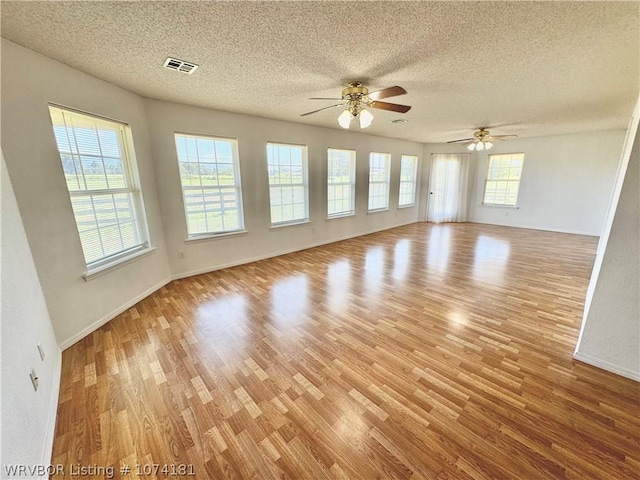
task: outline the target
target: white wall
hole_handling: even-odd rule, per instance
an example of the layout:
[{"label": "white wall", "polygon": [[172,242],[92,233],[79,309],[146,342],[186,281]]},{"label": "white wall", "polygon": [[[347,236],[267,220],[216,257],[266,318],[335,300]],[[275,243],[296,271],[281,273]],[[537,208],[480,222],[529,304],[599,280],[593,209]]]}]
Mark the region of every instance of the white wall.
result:
[{"label": "white wall", "polygon": [[488,157],[487,151],[472,154],[472,162],[475,166],[474,181],[472,181],[471,201],[468,218],[472,222],[484,223],[599,236],[602,231],[621,153],[625,131],[607,131],[522,139],[498,142],[488,153],[492,154],[521,152],[525,153],[525,158],[517,209],[481,205]]},{"label": "white wall", "polygon": [[[1,259],[1,369],[2,387],[1,391],[0,428],[2,439],[0,466],[10,464],[46,464],[50,463],[60,378],[61,356],[51,323],[12,187],[8,176],[3,155],[1,171],[1,202],[2,206],[1,227],[2,254]],[[40,381],[38,391],[34,391],[29,376],[30,368],[35,368]],[[37,348],[39,342],[45,350],[45,360],[41,361]],[[5,479],[4,467],[0,476]]]},{"label": "white wall", "polygon": [[[159,188],[169,260],[174,278],[288,252],[417,221],[418,207],[397,209],[400,169],[400,155],[407,154],[422,156],[422,144],[372,136],[366,134],[315,127],[147,99],[146,103],[157,182]],[[238,138],[246,235],[219,238],[186,243],[187,234],[173,132],[193,133]],[[270,229],[269,195],[266,162],[266,143],[270,141],[308,145],[309,177],[310,224]],[[326,218],[326,199],[327,151],[328,147],[353,149],[357,151],[356,198],[356,216],[330,220]],[[369,154],[373,151],[392,153],[390,207],[388,211],[367,214]],[[183,260],[178,257],[179,250],[184,250],[187,255]]]},{"label": "white wall", "polygon": [[[6,40],[2,38],[2,147],[57,339],[62,346],[67,346],[110,318],[124,306],[152,291],[170,278],[164,246],[162,222],[159,209],[143,98]],[[158,248],[154,253],[88,282],[83,279],[86,266],[56,146],[48,111],[48,101],[123,121],[131,126],[152,244]]]},{"label": "white wall", "polygon": [[629,130],[619,175],[620,184],[614,191],[608,218],[600,243],[585,306],[585,314],[580,337],[574,358],[640,381],[640,135],[638,131],[638,122],[640,115],[640,102],[639,98]]}]

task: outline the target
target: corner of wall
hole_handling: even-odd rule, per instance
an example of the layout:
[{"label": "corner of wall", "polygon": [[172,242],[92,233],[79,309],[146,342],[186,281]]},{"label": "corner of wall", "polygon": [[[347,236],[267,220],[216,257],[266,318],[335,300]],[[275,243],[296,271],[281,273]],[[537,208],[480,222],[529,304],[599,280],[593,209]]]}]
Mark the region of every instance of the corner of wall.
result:
[{"label": "corner of wall", "polygon": [[637,174],[640,151],[639,123],[640,119],[640,95],[628,127],[617,175],[586,296],[582,325],[574,354],[575,359],[640,382],[640,321],[638,283],[639,276],[637,258],[629,262],[629,255],[638,255],[638,243],[640,236],[638,229],[638,211],[639,207]]}]

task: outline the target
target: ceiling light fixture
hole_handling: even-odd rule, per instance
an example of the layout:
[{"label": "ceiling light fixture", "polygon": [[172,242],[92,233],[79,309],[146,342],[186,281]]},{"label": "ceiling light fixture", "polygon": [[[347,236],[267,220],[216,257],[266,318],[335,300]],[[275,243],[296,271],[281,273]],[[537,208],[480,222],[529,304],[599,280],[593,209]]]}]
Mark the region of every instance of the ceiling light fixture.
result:
[{"label": "ceiling light fixture", "polygon": [[475,151],[489,150],[493,145],[494,144],[489,141],[476,139],[473,141],[467,146],[468,150],[472,151],[477,150]]},{"label": "ceiling light fixture", "polygon": [[358,118],[359,122],[359,127],[362,129],[369,127],[375,117],[358,102],[349,102],[347,109],[342,112],[338,118],[338,123],[342,128],[349,129],[354,118]]}]

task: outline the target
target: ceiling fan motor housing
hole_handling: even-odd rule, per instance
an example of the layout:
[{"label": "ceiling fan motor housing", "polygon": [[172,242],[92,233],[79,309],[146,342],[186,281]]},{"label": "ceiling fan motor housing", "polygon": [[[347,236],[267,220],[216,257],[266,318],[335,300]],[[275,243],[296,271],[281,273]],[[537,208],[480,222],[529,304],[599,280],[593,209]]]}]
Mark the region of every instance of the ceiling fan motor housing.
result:
[{"label": "ceiling fan motor housing", "polygon": [[368,88],[364,87],[360,82],[351,82],[348,87],[342,90],[342,97],[346,99],[351,99],[362,98],[368,94]]},{"label": "ceiling fan motor housing", "polygon": [[475,132],[474,133],[474,137],[480,141],[482,141],[486,138],[484,137],[490,137],[490,132],[487,130],[483,128]]},{"label": "ceiling fan motor housing", "polygon": [[372,103],[367,96],[369,92],[368,88],[364,87],[360,82],[350,82],[348,87],[342,90],[342,99],[348,102],[348,110],[354,117],[358,115],[364,107]]}]

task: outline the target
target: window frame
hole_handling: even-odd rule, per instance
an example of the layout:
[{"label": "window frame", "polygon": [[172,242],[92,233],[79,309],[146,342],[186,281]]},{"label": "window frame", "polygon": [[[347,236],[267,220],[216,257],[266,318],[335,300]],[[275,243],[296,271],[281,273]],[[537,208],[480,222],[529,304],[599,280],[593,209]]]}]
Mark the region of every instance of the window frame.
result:
[{"label": "window frame", "polygon": [[[398,208],[407,208],[412,207],[416,205],[417,185],[417,175],[419,158],[417,155],[401,154],[400,171],[400,175],[398,191]],[[402,181],[402,163],[405,158],[410,158],[414,160],[412,175],[412,181]],[[410,183],[412,186],[412,201],[405,204],[401,203],[402,193],[402,184]]]},{"label": "window frame", "polygon": [[[508,152],[504,153],[487,154],[487,159],[483,184],[483,191],[481,203],[481,206],[505,208],[519,208],[519,203],[520,189],[524,170],[525,152]],[[492,157],[503,156],[512,156],[515,155],[522,155],[522,164],[519,177],[517,181],[518,187],[515,203],[514,204],[500,203],[491,203],[485,202],[487,189],[487,184],[490,180],[489,175],[491,168],[491,161]],[[506,180],[506,182],[515,182],[515,180]]]},{"label": "window frame", "polygon": [[[210,238],[216,238],[229,236],[246,233],[244,219],[244,209],[238,139],[236,138],[208,134],[194,133],[190,133],[179,131],[173,131],[173,139],[176,155],[176,161],[178,169],[178,174],[182,196],[185,225],[187,236],[186,242],[190,242]],[[209,231],[198,233],[190,233],[189,222],[187,208],[187,200],[185,196],[185,185],[182,184],[182,175],[180,171],[180,164],[186,162],[181,162],[179,156],[177,140],[178,136],[194,138],[197,142],[198,139],[210,140],[215,142],[217,140],[231,143],[232,161],[235,182],[233,185],[225,186],[236,190],[236,198],[238,214],[238,228],[231,230]],[[222,202],[220,185],[211,185],[210,188],[217,188]],[[198,154],[198,163],[213,163],[211,162],[201,162]],[[200,180],[200,188],[206,188],[202,184]],[[217,166],[218,162],[213,162]]]},{"label": "window frame", "polygon": [[[326,206],[327,210],[327,219],[331,219],[347,217],[356,215],[356,182],[357,160],[357,154],[356,150],[352,149],[337,148],[329,147],[327,150],[327,174],[326,178],[327,194],[327,201]],[[331,160],[330,151],[349,152],[350,156],[350,182],[329,183],[330,164]],[[329,186],[346,186],[350,186],[351,209],[349,210],[336,213],[329,213]]]},{"label": "window frame", "polygon": [[[156,250],[150,244],[150,236],[143,194],[137,164],[131,126],[126,122],[59,104],[47,102],[51,127],[62,172],[65,177],[65,186],[68,193],[77,233],[82,249],[85,265],[87,270],[83,275],[86,281],[99,274],[105,273],[113,268],[146,255]],[[117,133],[117,140],[123,172],[122,176],[125,186],[121,187],[88,189],[86,179],[81,160],[79,163],[85,190],[70,190],[63,164],[63,155],[93,157],[100,158],[105,169],[104,158],[117,158],[103,154],[101,140],[97,140],[101,155],[81,154],[74,134],[77,153],[73,154],[73,148],[67,154],[61,151],[56,135],[55,126],[61,126],[53,122],[52,114],[56,110],[75,116],[85,117],[99,125],[104,124]],[[73,198],[90,198],[101,246],[104,254],[104,248],[93,197],[103,195],[124,195],[130,195],[131,214],[136,219],[126,223],[132,223],[136,229],[136,234],[140,243],[123,249],[112,254],[103,256],[95,260],[88,262],[73,204]],[[124,240],[120,231],[121,242],[124,248]],[[116,212],[116,225],[121,225],[117,218]],[[105,170],[105,179],[109,181]],[[116,208],[114,197],[114,208]]]},{"label": "window frame", "polygon": [[[268,141],[266,147],[266,162],[268,179],[271,228],[275,228],[301,224],[310,222],[309,193],[308,162],[308,145],[278,142],[272,142]],[[287,183],[283,184],[281,183],[272,185],[269,173],[270,164],[269,163],[269,146],[282,147],[289,147],[300,148],[302,151],[302,178],[303,182],[300,184]],[[271,215],[271,187],[279,188],[286,187],[303,187],[304,191],[304,218],[295,219],[277,222],[273,222]]]},{"label": "window frame", "polygon": [[[369,178],[368,187],[368,213],[374,213],[388,210],[390,205],[390,183],[391,161],[391,154],[382,152],[369,152],[369,170],[368,174]],[[381,155],[385,157],[385,180],[381,181],[372,181],[371,176],[371,162],[373,158],[373,155]],[[374,208],[370,208],[372,185],[386,185],[385,205],[384,207]]]}]

